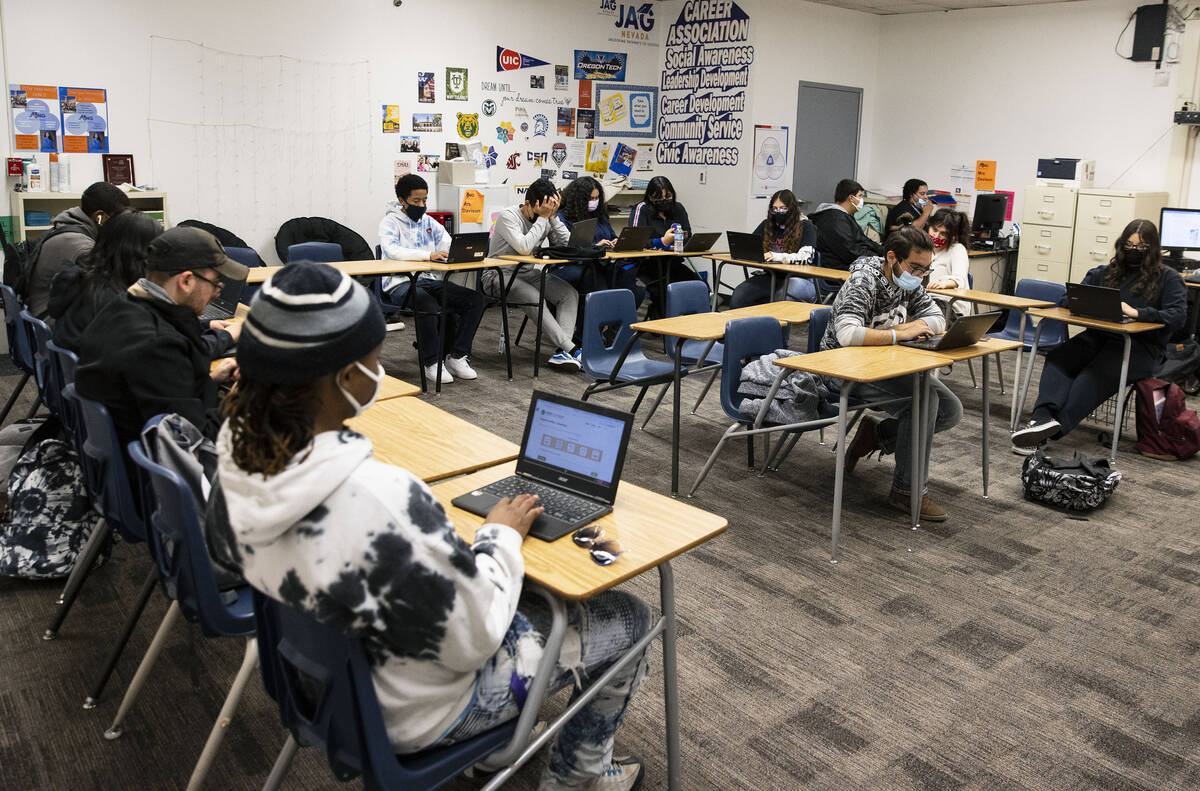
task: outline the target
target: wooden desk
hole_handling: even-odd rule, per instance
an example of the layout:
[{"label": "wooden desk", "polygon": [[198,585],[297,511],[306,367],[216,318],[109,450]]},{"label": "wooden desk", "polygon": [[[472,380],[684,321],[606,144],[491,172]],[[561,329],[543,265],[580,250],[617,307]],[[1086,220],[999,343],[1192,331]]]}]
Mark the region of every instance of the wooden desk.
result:
[{"label": "wooden desk", "polygon": [[[705,358],[715,342],[724,337],[726,325],[729,321],[743,317],[766,316],[775,318],[782,324],[799,324],[807,322],[812,311],[824,307],[816,304],[784,301],[751,306],[729,311],[692,314],[635,323],[629,326],[635,331],[626,348],[626,353],[640,335],[648,333],[709,342],[697,364],[704,367]],[[672,472],[671,495],[677,495],[678,489],[680,402],[682,371],[682,355],[676,346],[676,353],[672,355],[674,363],[673,389],[672,456]],[[624,353],[617,365],[624,362]]]},{"label": "wooden desk", "polygon": [[[398,378],[389,375],[385,375],[381,384],[379,395],[376,400],[380,402],[396,398],[418,395],[421,391],[419,387]],[[214,359],[210,365],[210,372],[225,360],[231,358],[223,357]]]},{"label": "wooden desk", "polygon": [[[926,472],[923,465],[923,438],[930,418],[922,407],[922,397],[928,391],[928,372],[951,363],[952,359],[941,354],[900,346],[845,347],[774,360],[780,370],[766,398],[755,425],[757,429],[785,376],[792,371],[803,371],[842,380],[837,419],[837,446],[832,537],[831,562],[837,563],[845,471],[846,431],[850,409],[849,396],[855,383],[869,383],[909,375],[913,376],[912,408],[911,412],[912,428],[911,468],[914,474],[911,488],[910,517],[912,530],[917,528]],[[886,399],[865,406],[882,406],[898,399]],[[856,409],[866,408],[856,404]]]},{"label": "wooden desk", "polygon": [[772,275],[771,292],[774,295],[774,274],[778,273],[793,276],[834,280],[843,282],[849,278],[848,270],[798,264],[790,264],[779,262],[754,262],[734,258],[726,253],[709,253],[702,256],[713,262],[712,275],[713,310],[716,309],[717,293],[721,284],[721,270],[727,264],[741,266],[746,269],[754,268],[763,270]]},{"label": "wooden desk", "polygon": [[[391,275],[425,271],[430,268],[432,262],[424,261],[398,261],[386,260],[374,260],[330,262],[329,265],[352,276]],[[283,269],[285,266],[272,266],[268,267],[249,267],[246,284],[259,284],[264,282],[273,274]]]},{"label": "wooden desk", "polygon": [[[1124,406],[1124,393],[1127,382],[1132,335],[1163,328],[1164,324],[1144,322],[1115,323],[1072,314],[1067,308],[1054,307],[1050,308],[1032,308],[1027,311],[1029,316],[1044,319],[1051,319],[1077,326],[1115,333],[1121,336],[1123,341],[1123,352],[1121,373],[1116,396],[1116,407],[1109,462],[1115,463],[1117,447],[1119,442]],[[1029,389],[1033,365],[1044,323],[1039,322],[1036,328],[1026,373],[1011,428],[1016,431]]]},{"label": "wooden desk", "polygon": [[375,404],[360,416],[347,422],[350,428],[368,437],[373,442],[375,458],[404,468],[428,483],[517,458],[519,446],[417,398],[395,398]]},{"label": "wooden desk", "polygon": [[[670,559],[722,533],[728,524],[725,519],[623,481],[619,486],[613,512],[597,521],[608,538],[617,540],[623,550],[618,560],[606,568],[593,563],[587,550],[576,545],[569,535],[548,543],[531,537],[522,544],[526,579],[567,599],[586,599],[653,568],[659,570],[661,615],[644,639],[615,664],[621,664],[640,655],[650,641],[662,634],[666,747],[669,791],[680,790],[680,743],[676,625],[674,585]],[[470,543],[483,519],[451,506],[453,497],[511,474],[516,466],[509,463],[434,486],[432,491],[444,507],[460,536]],[[556,599],[551,602],[559,628],[546,637],[546,650],[537,674],[549,677],[561,646],[565,607]],[[529,754],[553,737],[569,717],[565,714],[554,720],[542,735],[526,749]],[[529,731],[537,714],[536,706],[525,711],[516,728]],[[493,781],[499,786],[520,767],[519,761],[498,774]],[[535,683],[529,698],[538,700],[544,688]],[[601,689],[595,684],[582,693],[583,701]]]}]

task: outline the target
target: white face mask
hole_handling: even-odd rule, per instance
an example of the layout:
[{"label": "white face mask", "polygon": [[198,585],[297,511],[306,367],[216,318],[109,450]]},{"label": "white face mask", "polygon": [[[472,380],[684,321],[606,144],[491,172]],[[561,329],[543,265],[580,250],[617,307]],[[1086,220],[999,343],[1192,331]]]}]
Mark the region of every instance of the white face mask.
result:
[{"label": "white face mask", "polygon": [[593,212],[597,211],[599,204],[599,200],[598,199],[594,200],[589,200],[587,207],[589,212]]},{"label": "white face mask", "polygon": [[385,372],[381,365],[377,364],[377,372],[372,372],[356,360],[355,364],[361,372],[375,383],[374,390],[369,400],[364,404],[360,404],[349,391],[344,388],[340,382],[335,383],[345,399],[355,410],[354,416],[357,417],[374,404],[380,391]]},{"label": "white face mask", "polygon": [[864,199],[857,197],[852,197],[852,204],[854,207],[855,212],[860,211],[864,203]]}]

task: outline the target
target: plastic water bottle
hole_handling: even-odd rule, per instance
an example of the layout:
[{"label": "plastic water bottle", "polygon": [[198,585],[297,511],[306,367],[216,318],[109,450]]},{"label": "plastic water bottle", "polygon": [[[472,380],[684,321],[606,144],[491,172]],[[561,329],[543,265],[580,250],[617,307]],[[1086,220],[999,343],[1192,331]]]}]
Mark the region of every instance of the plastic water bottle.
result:
[{"label": "plastic water bottle", "polygon": [[676,223],[672,227],[674,237],[673,248],[675,253],[680,254],[684,251],[684,239],[685,233],[680,224]]}]

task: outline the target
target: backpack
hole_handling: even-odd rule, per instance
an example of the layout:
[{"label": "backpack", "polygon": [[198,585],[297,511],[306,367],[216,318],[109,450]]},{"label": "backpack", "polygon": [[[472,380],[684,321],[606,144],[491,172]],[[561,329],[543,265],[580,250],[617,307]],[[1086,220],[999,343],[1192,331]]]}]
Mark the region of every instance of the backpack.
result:
[{"label": "backpack", "polygon": [[[63,439],[56,420],[49,420],[34,433],[26,450],[21,454],[8,479],[8,507],[0,526],[0,575],[36,579],[62,578],[69,575],[93,531],[99,527],[102,518],[92,507],[85,488],[77,452]],[[107,560],[108,548],[98,557],[97,566]]]},{"label": "backpack", "polygon": [[1193,338],[1183,343],[1166,345],[1166,356],[1157,375],[1159,379],[1177,384],[1187,393],[1193,395],[1200,395],[1200,346]]},{"label": "backpack", "polygon": [[1090,511],[1104,504],[1115,490],[1121,479],[1121,473],[1111,468],[1107,458],[1096,459],[1084,456],[1076,451],[1068,458],[1050,456],[1040,447],[1034,454],[1026,458],[1022,470],[1023,493],[1026,499],[1068,511]]},{"label": "backpack", "polygon": [[3,275],[4,284],[10,286],[23,302],[27,302],[35,268],[38,262],[43,245],[50,239],[65,233],[83,233],[76,226],[68,225],[54,228],[36,240],[24,240],[11,243],[0,229],[0,243],[3,247],[4,258]]},{"label": "backpack", "polygon": [[1136,422],[1138,438],[1135,448],[1143,455],[1165,461],[1185,460],[1200,451],[1200,418],[1195,411],[1187,409],[1183,390],[1176,384],[1155,378],[1148,378],[1137,382]]}]

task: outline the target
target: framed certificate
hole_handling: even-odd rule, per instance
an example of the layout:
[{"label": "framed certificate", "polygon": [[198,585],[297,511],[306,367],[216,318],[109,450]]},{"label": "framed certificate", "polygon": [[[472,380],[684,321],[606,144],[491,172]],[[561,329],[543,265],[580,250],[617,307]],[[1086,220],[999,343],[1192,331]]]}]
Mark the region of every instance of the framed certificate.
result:
[{"label": "framed certificate", "polygon": [[133,156],[129,154],[102,154],[104,180],[108,183],[118,185],[125,183],[136,185],[134,170]]}]

